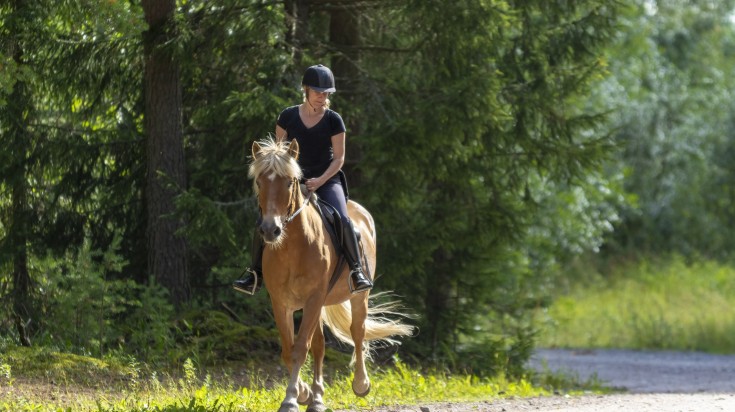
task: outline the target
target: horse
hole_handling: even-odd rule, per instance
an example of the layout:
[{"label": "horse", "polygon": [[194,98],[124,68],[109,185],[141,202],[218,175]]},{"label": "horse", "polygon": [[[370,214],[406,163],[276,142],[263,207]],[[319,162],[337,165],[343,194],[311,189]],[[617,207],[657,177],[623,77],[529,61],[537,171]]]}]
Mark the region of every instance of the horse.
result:
[{"label": "horse", "polygon": [[[327,409],[324,403],[323,365],[325,350],[324,325],[328,326],[336,338],[354,347],[352,362],[355,368],[352,389],[356,396],[365,397],[370,391],[370,382],[364,361],[370,354],[370,342],[378,340],[394,342],[393,336],[410,336],[414,328],[395,318],[389,319],[386,314],[406,315],[391,305],[372,306],[368,291],[353,294],[347,282],[348,270],[347,265],[339,265],[338,280],[330,281],[339,264],[338,245],[332,244],[315,203],[315,194],[303,195],[299,182],[303,174],[298,164],[299,146],[296,140],[289,142],[277,142],[271,138],[253,142],[249,175],[253,180],[260,212],[258,230],[265,243],[262,265],[264,285],[270,296],[274,316],[281,340],[281,359],[286,365],[289,375],[286,393],[278,412],[299,412],[299,404],[308,406],[306,412],[323,412]],[[376,231],[374,219],[365,208],[356,202],[348,200],[348,214],[359,234],[365,275],[374,280],[376,263]],[[313,381],[310,387],[300,379],[300,372],[310,350],[313,360]],[[296,336],[294,329],[294,312],[302,310],[302,319]]]}]

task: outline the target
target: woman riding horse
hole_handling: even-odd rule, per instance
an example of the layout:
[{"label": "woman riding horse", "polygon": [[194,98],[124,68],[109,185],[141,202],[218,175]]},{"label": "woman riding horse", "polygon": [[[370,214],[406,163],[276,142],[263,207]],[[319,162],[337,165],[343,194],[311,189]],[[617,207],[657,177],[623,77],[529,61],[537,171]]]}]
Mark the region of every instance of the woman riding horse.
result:
[{"label": "woman riding horse", "polygon": [[[352,293],[350,282],[332,282],[341,277],[348,277],[349,269],[340,263],[337,246],[331,242],[316,205],[303,195],[298,185],[303,173],[296,160],[300,157],[298,140],[276,142],[272,138],[253,143],[252,158],[249,174],[253,179],[261,214],[258,224],[258,230],[266,244],[263,253],[263,267],[264,283],[271,300],[272,310],[281,341],[281,358],[288,370],[289,378],[284,399],[278,412],[299,412],[299,404],[308,405],[306,412],[325,412],[323,369],[325,346],[323,327],[327,325],[337,339],[354,347],[352,389],[357,396],[367,396],[371,387],[365,360],[369,357],[371,341],[395,342],[392,337],[412,335],[413,328],[397,319],[404,316],[393,303],[372,306],[369,301],[370,292]],[[366,208],[351,200],[346,205],[355,229],[360,235],[365,275],[372,279],[375,275],[377,234],[374,220]],[[300,372],[310,352],[312,356],[313,380],[311,386],[301,379]],[[302,311],[301,321],[297,332],[294,323],[295,311]]]},{"label": "woman riding horse", "polygon": [[[351,290],[355,293],[370,290],[373,285],[370,279],[365,275],[361,266],[355,230],[347,212],[347,193],[345,176],[341,169],[344,163],[345,153],[346,127],[340,115],[329,108],[329,95],[336,91],[333,72],[327,67],[320,64],[307,68],[303,76],[302,85],[304,97],[302,104],[289,107],[282,111],[278,118],[275,132],[276,142],[297,140],[301,151],[298,161],[302,169],[304,181],[308,192],[316,192],[319,197],[336,209],[342,220],[341,228],[342,250],[351,270],[349,281]],[[248,276],[233,282],[233,288],[238,291],[253,295],[262,285],[262,260],[264,244],[261,236],[256,229],[251,249],[252,257],[251,266],[246,269]]]}]

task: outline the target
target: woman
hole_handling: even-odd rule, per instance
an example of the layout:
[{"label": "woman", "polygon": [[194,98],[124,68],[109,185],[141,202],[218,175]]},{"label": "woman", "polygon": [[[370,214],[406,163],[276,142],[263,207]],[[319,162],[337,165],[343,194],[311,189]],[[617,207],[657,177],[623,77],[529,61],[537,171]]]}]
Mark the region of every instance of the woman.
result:
[{"label": "woman", "polygon": [[[297,139],[300,150],[298,161],[303,171],[304,182],[308,191],[314,192],[338,211],[342,220],[342,250],[351,269],[350,276],[350,287],[355,294],[372,288],[372,283],[362,272],[355,232],[347,212],[347,201],[344,174],[341,170],[344,163],[346,128],[340,114],[329,109],[329,94],[336,91],[333,73],[328,67],[319,64],[308,68],[305,72],[302,81],[304,100],[302,104],[289,107],[282,111],[278,118],[275,133],[277,141]],[[251,267],[246,269],[249,276],[235,281],[232,286],[236,291],[252,294],[261,288],[263,240],[256,232],[251,250],[253,254]]]}]

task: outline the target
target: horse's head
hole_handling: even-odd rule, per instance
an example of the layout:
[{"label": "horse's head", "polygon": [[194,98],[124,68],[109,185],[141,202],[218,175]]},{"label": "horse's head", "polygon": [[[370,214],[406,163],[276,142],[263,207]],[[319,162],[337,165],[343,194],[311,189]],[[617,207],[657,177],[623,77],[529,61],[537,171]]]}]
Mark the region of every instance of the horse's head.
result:
[{"label": "horse's head", "polygon": [[272,244],[279,244],[284,234],[284,226],[290,215],[294,213],[299,194],[299,181],[302,176],[302,172],[297,162],[299,147],[297,141],[293,140],[290,144],[285,142],[277,142],[272,139],[268,139],[253,143],[252,150],[252,162],[248,173],[254,180],[254,187],[257,194],[261,215],[258,225],[258,230],[266,242]]}]

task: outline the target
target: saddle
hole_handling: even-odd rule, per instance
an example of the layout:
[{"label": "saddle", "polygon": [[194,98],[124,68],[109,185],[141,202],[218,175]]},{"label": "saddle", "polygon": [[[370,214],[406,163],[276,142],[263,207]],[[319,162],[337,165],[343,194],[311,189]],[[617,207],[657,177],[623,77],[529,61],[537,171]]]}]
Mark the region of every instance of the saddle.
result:
[{"label": "saddle", "polygon": [[[326,230],[330,237],[337,252],[342,254],[343,230],[343,224],[340,213],[331,205],[317,196],[316,194],[312,194],[312,202],[315,206],[321,217]],[[301,190],[304,195],[308,194],[305,185],[301,184]],[[362,234],[359,231],[354,231],[359,243]]]},{"label": "saddle", "polygon": [[322,199],[315,196],[317,201],[314,203],[323,221],[325,228],[331,239],[335,248],[341,255],[342,242],[343,224],[340,213],[331,205]]},{"label": "saddle", "polygon": [[[328,290],[332,289],[336,283],[343,268],[346,263],[346,259],[343,250],[343,235],[344,231],[343,222],[340,213],[331,205],[314,194],[312,194],[312,202],[315,206],[321,217],[324,227],[330,238],[338,255],[338,262],[330,279]],[[359,243],[361,235],[358,231],[354,232]],[[302,192],[305,192],[305,186],[302,185]],[[349,229],[354,230],[354,228]]]}]

